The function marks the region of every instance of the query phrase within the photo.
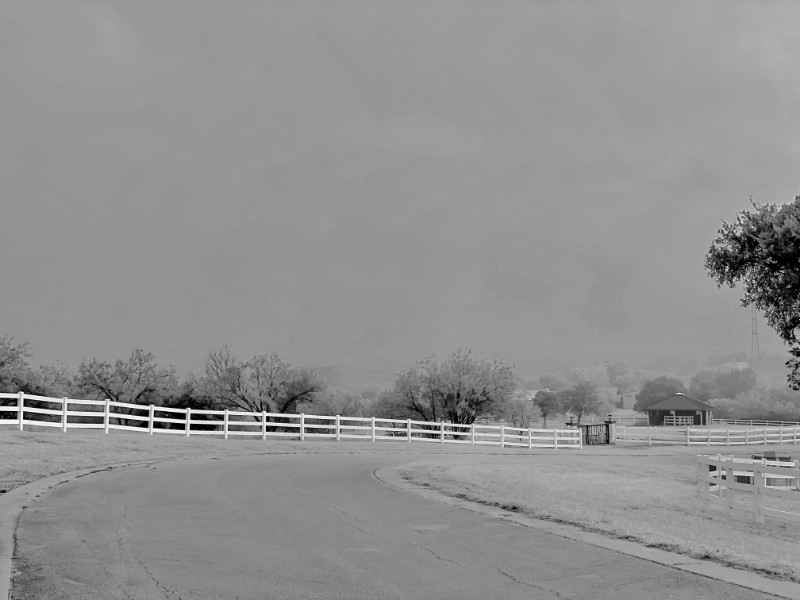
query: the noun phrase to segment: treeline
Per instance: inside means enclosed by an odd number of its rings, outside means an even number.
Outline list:
[[[227,346],[208,353],[202,372],[179,378],[174,367],[159,365],[152,353],[137,348],[126,358],[112,362],[95,358],[82,361],[74,373],[60,363],[50,363],[37,367],[31,365],[31,345],[0,336],[0,391],[28,393],[45,396],[103,400],[164,407],[220,410],[229,409],[251,412],[292,413],[393,418],[470,424],[478,420],[502,421],[526,428],[541,415],[554,415],[554,409],[550,402],[523,388],[511,365],[503,361],[478,358],[469,350],[460,350],[445,358],[427,357],[397,375],[392,386],[379,393],[357,392],[330,387],[313,368],[292,365],[275,353],[258,355],[242,360]],[[585,378],[579,378],[559,392],[557,412],[568,413],[579,419],[586,414],[605,414],[611,406],[596,384]]]

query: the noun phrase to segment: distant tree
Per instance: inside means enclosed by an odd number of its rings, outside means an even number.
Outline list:
[[[790,358],[785,365],[791,369],[787,380],[793,389],[800,389],[800,346],[796,332],[800,326],[800,196],[796,196],[793,202],[782,205],[768,204],[762,205],[752,202],[753,210],[739,212],[735,223],[723,223],[705,258],[705,266],[710,277],[714,279],[719,287],[726,285],[732,288],[741,283],[743,287],[742,306],[754,306],[763,313],[769,326],[773,328],[784,342],[790,345]]]
[[[596,384],[591,381],[585,380],[576,383],[570,387],[558,392],[559,399],[564,409],[576,416],[580,425],[583,414],[599,414],[603,408],[600,397],[597,390]]]
[[[313,402],[317,394],[325,389],[325,383],[317,373],[311,369],[294,367],[275,353],[257,355],[245,362],[240,362],[226,346],[209,354],[206,361],[205,372],[202,382],[204,393],[215,399],[218,404],[224,408],[232,408],[252,412],[293,413],[299,404]]]
[[[560,413],[562,409],[561,400],[557,392],[542,390],[537,392],[534,398],[534,404],[538,407],[543,418],[543,424],[544,428],[547,428],[547,417],[553,415]]]
[[[421,360],[413,367],[397,376],[392,392],[396,408],[402,407],[408,414],[421,420],[432,421],[445,419],[452,423],[471,424],[479,417],[492,413],[514,390],[513,368],[501,361],[477,360],[469,350],[459,350],[442,362],[432,357]]]
[[[510,422],[513,427],[526,428],[530,427],[533,420],[540,413],[529,394],[524,390],[518,389],[507,396],[505,400],[498,403],[494,409],[492,417],[499,421]]]
[[[178,382],[174,366],[159,367],[155,361],[154,355],[141,349],[135,349],[127,360],[118,359],[113,364],[93,358],[80,364],[75,379],[75,385],[79,391],[93,398],[102,399],[108,398],[113,401],[134,404],[158,404],[173,394]]]
[[[682,381],[676,378],[667,376],[662,376],[645,381],[642,388],[638,393],[636,402],[634,406],[634,410],[639,411],[645,410],[649,405],[673,395],[676,393],[688,393]]]
[[[46,395],[56,397],[71,396],[75,390],[73,376],[69,369],[64,365],[58,362],[42,364],[38,369],[42,386],[46,391]]]
[[[706,370],[697,372],[690,380],[688,393],[693,397],[699,400],[706,402],[711,398],[722,397],[717,395],[717,379],[719,372],[712,370]]]
[[[368,404],[366,400],[359,394],[339,389],[326,389],[316,395],[312,402],[306,402],[298,404],[298,411],[302,412],[313,411],[316,415],[333,416],[337,415],[341,416],[356,417],[365,416],[364,411]]]
[[[730,398],[747,393],[755,389],[757,385],[757,378],[756,373],[750,368],[741,370],[733,370],[726,372],[720,372],[717,376],[714,397]]]
[[[3,335],[0,339],[0,392],[12,393],[21,392],[44,395],[47,391],[42,387],[39,375],[31,366],[29,361],[31,357],[30,343],[25,343],[16,342],[13,336]],[[5,404],[12,403],[5,400]]]
[[[174,393],[163,401],[162,405],[167,408],[201,410],[213,410],[217,409],[215,400],[204,392],[196,376],[190,375],[175,389]],[[220,429],[220,425],[213,422],[220,421],[220,416],[198,413],[191,416],[193,430],[201,430],[212,431]],[[183,429],[185,424],[169,423],[161,424],[157,423],[154,425],[175,429],[179,428]],[[210,424],[195,424],[199,420],[207,420]]]

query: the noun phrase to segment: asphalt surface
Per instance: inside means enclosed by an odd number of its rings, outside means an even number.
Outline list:
[[[410,461],[408,456],[356,454],[265,456],[185,461],[92,474],[59,486],[23,511],[18,524],[11,599],[309,599],[582,599],[753,599],[773,596],[427,499],[382,483],[372,474],[376,469]]]

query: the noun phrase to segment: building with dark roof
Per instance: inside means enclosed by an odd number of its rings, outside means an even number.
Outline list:
[[[713,407],[709,404],[682,393],[677,393],[669,397],[655,402],[644,409],[648,416],[648,422],[650,426],[669,425],[711,425]]]

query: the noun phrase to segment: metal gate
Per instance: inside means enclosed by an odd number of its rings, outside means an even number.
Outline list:
[[[610,432],[610,425],[605,423],[601,424],[580,425],[584,445],[605,445],[610,444],[609,434]]]

